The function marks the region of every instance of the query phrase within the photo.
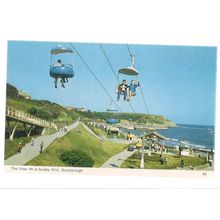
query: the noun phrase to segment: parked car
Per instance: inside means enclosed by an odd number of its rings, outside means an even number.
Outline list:
[[[129,146],[127,150],[130,151],[134,151],[135,149],[135,147],[133,146]]]

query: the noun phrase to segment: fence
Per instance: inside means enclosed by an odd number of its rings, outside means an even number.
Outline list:
[[[56,129],[57,127],[54,123],[38,118],[32,115],[16,109],[11,107],[6,106],[6,117],[12,118],[26,123],[35,125],[41,127],[52,127]]]

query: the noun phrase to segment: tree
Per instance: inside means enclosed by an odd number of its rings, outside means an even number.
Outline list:
[[[32,108],[28,109],[28,113],[32,115],[36,115],[36,114],[38,110],[38,109],[34,107],[30,107]]]
[[[14,86],[10,85],[12,84],[7,83],[6,88],[6,94],[8,97],[12,97],[17,98],[18,96],[18,89]]]

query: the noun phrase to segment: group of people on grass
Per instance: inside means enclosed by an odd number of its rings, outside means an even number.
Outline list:
[[[166,164],[167,166],[168,162],[167,158],[162,156],[162,153],[159,158],[159,161],[161,165],[165,165]],[[180,161],[180,168],[182,168],[183,170],[185,163],[184,165],[184,161],[182,158]],[[193,167],[191,166],[188,167],[191,169],[193,169]]]
[[[123,100],[126,101],[126,100],[129,101],[131,100],[131,97],[136,95],[136,90],[138,86],[139,88],[140,84],[138,81],[136,84],[135,80],[131,80],[131,81],[130,85],[127,84],[125,79],[123,79],[121,84],[120,84],[116,87],[117,101],[121,100],[120,99],[121,94],[123,96]]]

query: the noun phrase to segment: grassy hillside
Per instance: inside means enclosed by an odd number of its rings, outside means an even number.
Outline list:
[[[107,160],[112,156],[117,153],[128,147],[124,144],[119,144],[111,142],[102,142],[87,132],[81,125],[78,129],[82,132],[80,133],[72,131],[63,137],[58,139],[51,144],[44,152],[32,160],[25,165],[42,166],[67,166],[60,158],[61,154],[67,151],[74,150],[80,150],[88,154],[94,161],[94,167],[99,167]]]
[[[138,113],[122,113],[100,112],[84,112],[69,110],[58,104],[45,100],[27,100],[19,98],[7,97],[7,106],[10,106],[22,111],[29,112],[33,108],[40,110],[42,110],[48,114],[52,114],[52,121],[59,125],[70,124],[74,120],[80,116],[82,120],[104,120],[104,121],[108,118],[115,118],[119,120],[126,120],[131,121],[138,124],[147,124],[152,126],[157,125],[163,125],[167,127],[174,127],[175,123],[169,120],[162,116],[158,115],[149,115]]]
[[[108,118],[114,118],[120,120],[126,120],[131,121],[135,123],[141,124],[145,124],[147,123],[151,125],[156,125],[154,124],[162,125],[166,125],[167,127],[171,127],[175,126],[175,123],[169,120],[162,116],[158,115],[149,115],[138,113],[123,113],[101,112],[79,112],[79,114],[85,117],[96,120],[98,119],[105,120]]]
[[[44,119],[49,118],[47,119],[54,122],[58,125],[62,126],[65,124],[70,124],[74,120],[80,116],[81,116],[81,120],[85,121],[92,120],[101,120],[105,121],[108,118],[115,118],[119,120],[127,120],[137,124],[147,124],[152,127],[158,125],[162,127],[176,127],[175,123],[169,120],[162,116],[158,115],[153,115],[137,113],[129,113],[97,112],[83,112],[71,110],[71,111],[66,109],[62,106],[56,103],[51,102],[46,100],[28,100],[19,98],[18,89],[12,85],[7,83],[7,105],[34,115],[37,117]]]
[[[56,104],[46,100],[28,100],[20,98],[7,97],[7,98],[6,102],[7,106],[12,107],[17,109],[28,113],[32,108],[34,108],[38,110],[43,110],[43,111],[48,113],[49,114],[53,114],[57,117],[53,117],[52,121],[59,125],[70,124],[73,120],[77,119],[80,115],[76,112],[74,111],[70,111],[60,105]]]

